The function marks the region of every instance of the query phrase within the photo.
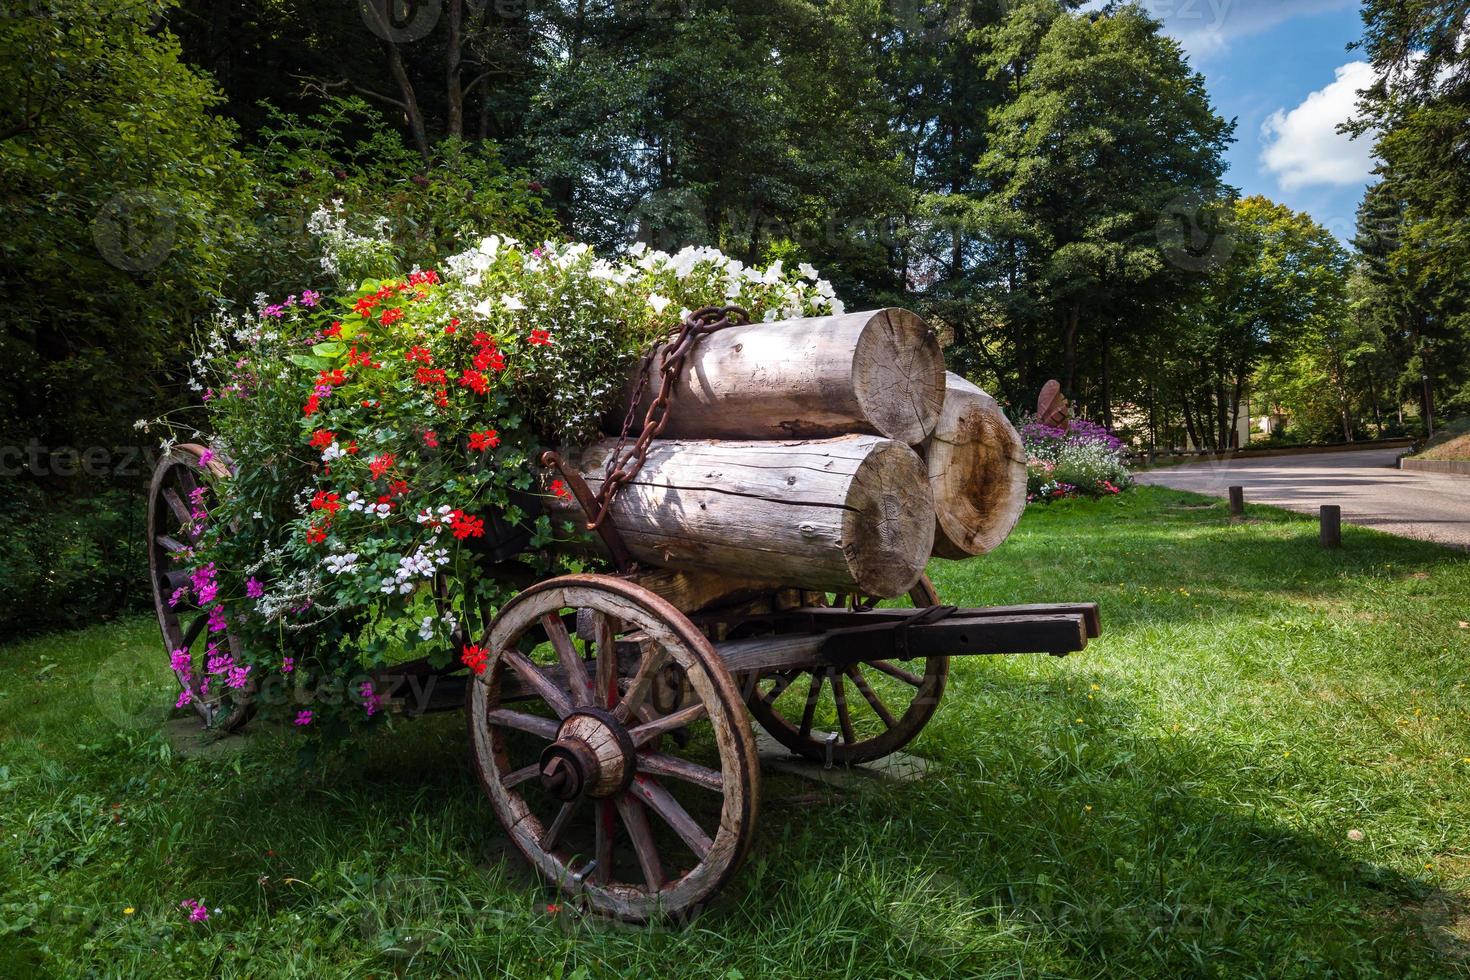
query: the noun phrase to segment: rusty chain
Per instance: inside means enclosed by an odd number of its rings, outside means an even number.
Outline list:
[[[604,480],[595,497],[596,514],[588,513],[589,529],[598,530],[606,520],[617,492],[635,477],[645,463],[650,442],[659,436],[667,424],[677,378],[689,353],[700,338],[721,329],[749,322],[748,312],[740,306],[728,305],[703,307],[686,315],[672,338],[656,346],[644,356],[618,442],[606,463]],[[645,413],[643,429],[631,447],[627,442],[640,403],[648,387],[651,364],[661,356],[662,361],[659,371],[660,386],[658,394]]]

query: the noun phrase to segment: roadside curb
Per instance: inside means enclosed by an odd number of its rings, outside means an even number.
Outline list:
[[[1431,472],[1457,475],[1470,476],[1470,461],[1462,460],[1444,460],[1416,459],[1404,457],[1399,460],[1400,470],[1411,471]]]

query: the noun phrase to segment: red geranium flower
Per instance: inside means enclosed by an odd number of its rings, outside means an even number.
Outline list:
[[[471,644],[465,646],[461,655],[462,662],[477,675],[482,675],[487,667],[488,653],[476,645]]]
[[[405,360],[410,363],[419,362],[425,365],[431,365],[433,362],[432,354],[428,349],[420,345],[413,345],[405,354]]]
[[[401,308],[391,308],[385,310],[381,316],[380,320],[384,326],[390,325],[403,317],[405,311]]]
[[[377,305],[379,301],[377,297],[371,295],[360,298],[355,304],[353,309],[364,319],[370,318],[372,309]]]
[[[543,329],[533,328],[528,343],[532,346],[540,346],[551,345],[552,342],[549,331]]]
[[[339,386],[346,383],[346,377],[345,372],[341,369],[335,369],[331,371],[320,371],[317,380],[318,384],[322,384],[330,386]]]
[[[484,524],[482,519],[467,515],[461,510],[454,510],[450,515],[451,531],[456,539],[463,540],[469,537],[482,537],[484,533]]]
[[[487,379],[479,370],[466,370],[462,372],[459,381],[460,386],[469,388],[478,394],[485,394],[488,390],[489,384]]]
[[[476,432],[471,432],[469,438],[469,448],[474,451],[481,451],[497,447],[500,441],[497,430],[492,429]]]
[[[386,472],[392,468],[395,462],[395,456],[391,453],[385,453],[379,455],[371,460],[369,464],[372,478],[375,479],[381,478]]]
[[[473,359],[474,368],[480,371],[490,370],[501,371],[506,367],[503,355],[496,349],[491,347],[482,349]]]
[[[312,448],[324,449],[331,445],[335,440],[335,433],[327,430],[317,430],[311,437],[309,444]]]
[[[341,321],[334,321],[330,327],[323,330],[322,335],[327,338],[334,338],[340,336],[342,327]]]
[[[308,416],[315,414],[320,408],[320,398],[314,394],[308,397],[307,401],[303,407],[303,413]]]
[[[550,485],[551,492],[557,497],[564,500],[572,495],[566,484],[560,479],[554,479]]]
[[[376,368],[382,366],[372,362],[370,352],[364,350],[360,352],[355,344],[349,351],[348,360],[350,366],[362,365]]]
[[[311,504],[312,510],[325,510],[329,515],[334,514],[340,507],[338,494],[322,491],[318,491]]]
[[[439,445],[437,434],[432,430],[428,430],[424,432],[422,437],[425,444],[430,448],[437,448]]]
[[[306,532],[306,540],[309,545],[319,544],[326,539],[326,529],[329,525],[329,522],[324,522],[320,525],[313,525],[309,527]]]

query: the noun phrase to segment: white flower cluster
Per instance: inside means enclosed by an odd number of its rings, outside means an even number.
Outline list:
[[[432,578],[438,568],[448,563],[450,557],[446,548],[431,549],[426,545],[422,545],[411,555],[401,557],[394,575],[385,577],[381,580],[380,591],[386,594],[394,593],[407,594],[415,590],[418,578]]]
[[[354,490],[349,492],[344,499],[348,510],[352,512],[358,512],[384,519],[390,515],[392,509],[390,504],[385,502],[381,503],[368,502],[359,491]]]
[[[359,556],[357,552],[348,552],[341,555],[329,555],[322,562],[327,571],[335,575],[349,574],[357,570]]]
[[[447,505],[441,505],[435,510],[426,508],[415,516],[413,520],[422,525],[427,525],[431,534],[437,535],[450,520],[452,509]]]
[[[436,622],[442,622],[447,633],[452,633],[458,626],[457,620],[451,611],[446,610],[437,619],[432,615],[425,615],[420,623],[419,634],[420,638],[426,641],[432,640],[436,634]]]
[[[343,213],[343,201],[334,200],[319,207],[308,219],[307,230],[320,239],[323,253],[321,260],[321,269],[347,283],[356,278],[362,278],[363,271],[392,258],[392,245],[387,239],[388,219],[381,216],[374,220],[371,235],[360,235],[351,230]]]

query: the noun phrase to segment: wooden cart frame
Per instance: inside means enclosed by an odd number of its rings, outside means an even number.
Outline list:
[[[378,679],[380,697],[412,714],[464,706],[475,767],[490,803],[518,849],[551,883],[595,912],[635,922],[689,914],[709,901],[736,872],[753,839],[761,780],[752,718],[791,752],[832,765],[868,762],[901,749],[919,733],[940,705],[953,656],[1023,653],[1070,654],[1100,634],[1095,604],[965,608],[944,605],[926,577],[908,594],[914,608],[883,608],[862,597],[659,569],[614,575],[571,575],[538,582],[503,606],[480,645],[490,654],[484,674],[473,675],[457,662],[441,671],[420,660]],[[171,563],[194,523],[190,497],[230,470],[195,445],[178,445],[160,461],[153,477],[148,519],[151,576],[158,616],[167,650],[190,646],[206,626],[203,612],[186,624],[171,597],[189,578]],[[199,698],[194,706],[206,722],[228,728],[244,723],[246,706],[222,718],[219,699]],[[179,676],[180,683],[196,689],[201,676]],[[410,686],[429,696],[410,699]]]

